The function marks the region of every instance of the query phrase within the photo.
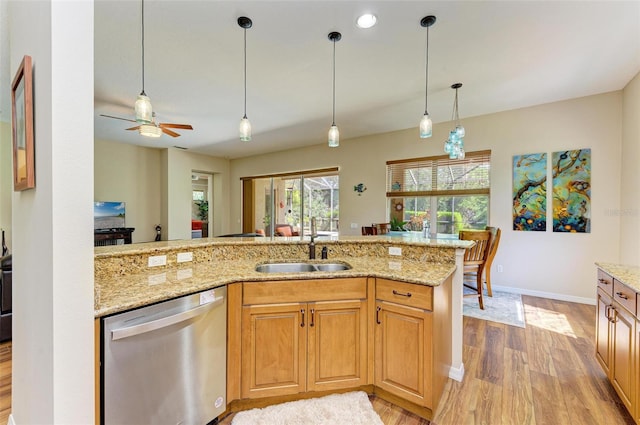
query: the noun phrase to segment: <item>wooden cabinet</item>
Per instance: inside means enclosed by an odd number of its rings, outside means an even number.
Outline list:
[[[245,283],[243,288],[241,370],[241,398],[250,398],[289,395],[307,391],[332,390],[355,387],[366,384],[367,374],[367,279],[332,279],[321,280]]]
[[[636,313],[636,292],[599,270],[598,274],[596,336],[596,357],[623,403],[631,414],[635,417],[639,401],[637,391],[640,369],[637,358],[640,354]]]
[[[448,370],[451,360],[451,325],[450,310],[445,306],[450,298],[450,282],[438,287],[425,286],[382,279],[376,279],[375,354],[374,358],[375,370],[375,386],[391,394],[434,412],[448,377]],[[434,308],[436,299],[440,300],[439,309]]]

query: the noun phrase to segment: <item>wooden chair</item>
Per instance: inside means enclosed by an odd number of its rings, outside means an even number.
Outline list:
[[[373,227],[377,230],[377,234],[382,234],[380,235],[386,234],[389,232],[390,228],[390,223],[373,223],[372,226]]]
[[[492,297],[491,281],[490,276],[492,263],[498,248],[498,246],[501,236],[501,232],[500,228],[488,226],[484,230],[489,230],[492,234],[488,257],[484,268],[485,272],[485,282],[487,289],[488,296]]]
[[[373,226],[362,226],[361,230],[363,235],[367,236],[368,235],[378,235],[377,228]]]
[[[463,230],[459,232],[459,240],[471,240],[477,242],[474,246],[465,250],[463,278],[463,285],[475,291],[473,294],[466,294],[463,296],[473,296],[478,297],[480,308],[484,309],[483,297],[482,276],[485,265],[489,254],[489,250],[491,243],[491,231],[487,230]],[[475,279],[475,286],[472,284]]]

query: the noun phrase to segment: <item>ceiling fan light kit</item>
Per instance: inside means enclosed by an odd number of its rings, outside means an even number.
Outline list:
[[[139,133],[144,136],[157,138],[161,136],[162,134],[162,129],[152,124],[144,124],[139,127]]]
[[[239,136],[241,141],[250,141],[252,136],[252,132],[251,125],[247,117],[246,110],[246,106],[247,102],[246,97],[247,90],[246,89],[247,74],[246,47],[246,30],[252,27],[252,21],[250,18],[242,16],[243,17],[239,17],[237,21],[239,26],[244,29],[244,115],[240,122],[239,129]]]
[[[328,135],[328,147],[339,147],[339,130],[335,123],[335,58],[335,46],[336,42],[341,40],[341,33],[337,32],[330,32],[328,35],[329,40],[333,43],[333,113],[332,124],[329,130]]]
[[[152,122],[152,115],[153,117],[152,106],[149,97],[141,93],[137,98],[135,105],[135,110],[136,122],[143,124],[148,124]]]
[[[432,135],[432,121],[428,113],[427,104],[428,106],[428,71],[429,49],[429,29],[436,21],[436,17],[432,15],[429,15],[421,19],[420,23],[422,27],[427,27],[426,48],[425,80],[425,111],[419,125],[419,132],[420,138],[430,138]]]

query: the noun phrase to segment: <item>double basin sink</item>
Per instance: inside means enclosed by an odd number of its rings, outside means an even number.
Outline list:
[[[345,263],[321,263],[299,262],[276,262],[272,263],[261,264],[255,267],[256,272],[268,273],[296,273],[319,272],[332,272],[348,270],[352,268],[351,266]]]

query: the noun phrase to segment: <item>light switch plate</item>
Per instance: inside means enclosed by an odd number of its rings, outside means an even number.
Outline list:
[[[166,255],[161,255],[157,256],[152,256],[148,257],[148,267],[151,267],[162,266],[166,265]]]
[[[400,256],[402,255],[402,249],[399,247],[389,247],[389,255]]]

